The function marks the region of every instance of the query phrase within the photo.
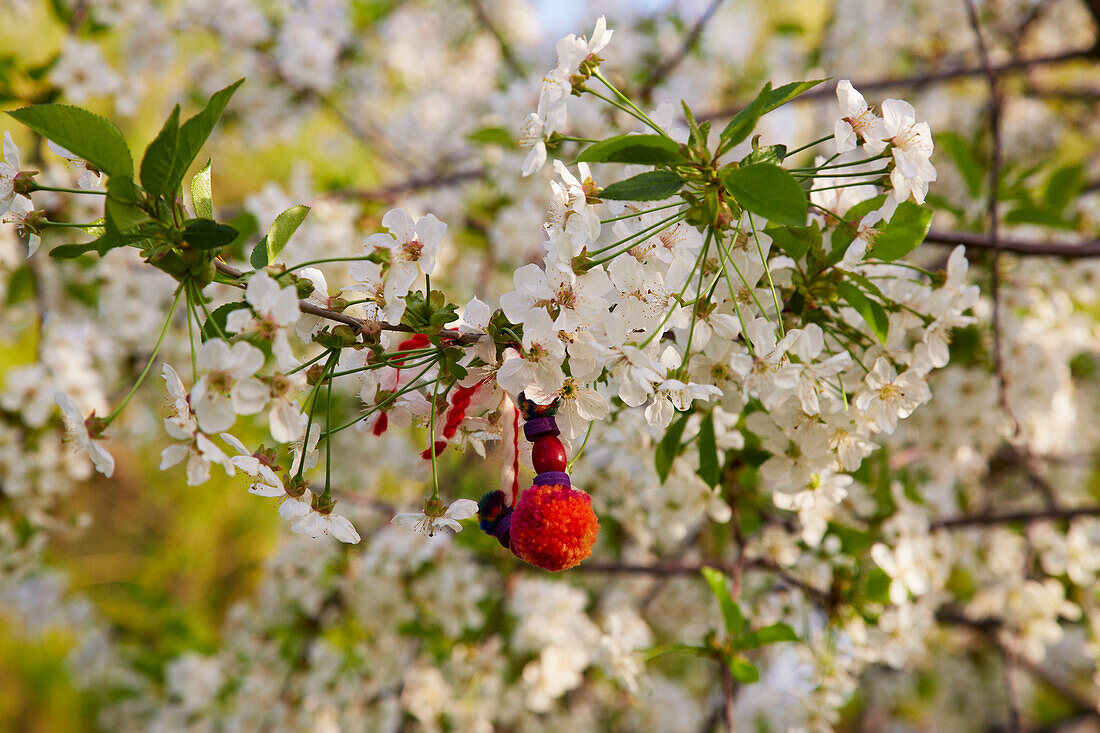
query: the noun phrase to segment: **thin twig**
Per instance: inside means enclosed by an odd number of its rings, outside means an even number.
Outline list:
[[[1004,366],[1001,322],[1000,277],[999,265],[1001,250],[999,243],[999,192],[1002,158],[1002,147],[1001,122],[1002,100],[998,75],[991,62],[982,26],[973,0],[964,0],[989,90],[989,115],[992,144],[989,178],[989,200],[987,210],[989,222],[989,238],[992,255],[990,264],[991,282],[990,292],[992,303],[991,325],[993,338],[993,368],[998,384],[998,398],[1001,409],[1013,424],[1013,435],[1019,436],[1021,432],[1020,424],[1013,412],[1008,397],[1008,382]]]
[[[415,333],[414,329],[404,324],[374,323],[355,318],[339,312],[326,309],[304,300],[299,300],[299,305],[302,312],[351,326],[358,333],[369,333],[375,330]],[[475,342],[479,338],[479,334],[467,334],[445,328],[438,333],[441,337],[449,340],[458,345],[467,345]],[[217,259],[215,265],[218,272],[235,279],[243,276],[243,272]]]
[[[494,37],[501,50],[503,59],[515,77],[522,78],[526,75],[526,71],[517,57],[511,45],[492,21],[479,0],[469,0],[469,4],[472,8],[480,25]]]
[[[1000,251],[1025,256],[1050,256],[1074,258],[1085,258],[1100,257],[1100,240],[1091,240],[1073,243],[1053,242],[1042,242],[1031,240],[999,238],[996,245]],[[969,249],[980,250],[990,250],[994,248],[991,238],[987,235],[965,232],[930,230],[924,241],[931,244],[954,246],[961,244]]]
[[[481,179],[485,176],[485,171],[479,168],[462,170],[451,172],[438,172],[410,178],[404,181],[372,189],[345,188],[325,193],[324,197],[356,198],[367,201],[393,202],[403,194],[424,189],[456,185],[469,181]]]
[[[657,65],[637,94],[644,100],[649,100],[654,88],[664,80],[683,60],[696,46],[706,26],[718,8],[724,0],[712,0],[711,3],[692,27],[677,50],[668,58]]]
[[[1071,520],[1075,518],[1100,516],[1100,505],[1074,508],[1059,508],[996,514],[985,514],[967,515],[930,521],[930,530],[952,529],[962,527],[985,526],[993,526],[1016,523],[1023,523],[1028,524],[1040,521],[1048,521]]]
[[[853,86],[865,93],[900,87],[921,87],[931,84],[963,78],[983,76],[987,72],[983,66],[952,67],[942,70],[907,76],[853,81]],[[1098,57],[1097,45],[1089,47],[1026,59],[1015,59],[992,67],[997,75],[1025,70],[1037,66],[1050,65]],[[823,83],[795,98],[794,102],[816,100],[832,96],[835,92],[836,81]],[[742,104],[736,106],[714,111],[697,116],[699,121],[731,117],[746,105]]]

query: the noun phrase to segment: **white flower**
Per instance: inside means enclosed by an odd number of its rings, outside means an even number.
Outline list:
[[[197,358],[198,365],[204,372],[192,390],[191,405],[200,426],[206,433],[221,432],[231,427],[239,414],[253,414],[262,409],[267,400],[268,388],[254,376],[264,363],[264,355],[259,349],[246,342],[237,342],[231,346],[222,339],[210,339],[200,347]]]
[[[0,163],[0,214],[6,212],[15,200],[14,183],[20,171],[20,154],[10,133],[5,131],[2,145],[3,159]]]
[[[382,219],[382,225],[390,232],[371,235],[366,241],[367,246],[389,250],[391,258],[389,271],[386,282],[385,297],[388,302],[404,297],[419,274],[432,275],[439,246],[448,226],[431,214],[414,221],[411,215],[403,209],[394,209],[387,212]]]
[[[291,531],[315,538],[325,535],[329,535],[342,542],[352,544],[356,544],[361,541],[361,537],[352,524],[347,518],[329,511],[325,512],[313,510],[291,524]]]
[[[883,127],[883,121],[876,115],[860,93],[856,91],[848,80],[842,80],[837,84],[836,92],[842,117],[835,124],[834,135],[838,153],[844,153],[856,148],[857,137],[864,142],[864,147],[869,153],[876,154],[885,149]]]
[[[263,339],[272,341],[272,352],[275,356],[280,369],[288,369],[294,366],[295,362],[285,330],[295,324],[301,315],[295,286],[281,288],[276,280],[262,270],[250,278],[246,290],[245,298],[255,315],[247,309],[241,308],[229,313],[226,324],[229,331],[237,332],[256,331]]]
[[[82,189],[89,190],[97,189],[101,181],[102,177],[101,173],[98,171],[86,161],[77,156],[73,153],[51,141],[47,141],[49,149],[56,154],[68,161],[71,168],[82,171],[78,181],[78,187]]]
[[[530,151],[524,161],[522,169],[522,176],[527,177],[544,165],[547,157],[547,151],[545,143],[547,133],[543,119],[537,113],[531,112],[525,120],[524,131],[518,142],[520,147],[530,147]]]
[[[88,425],[78,405],[70,396],[58,390],[53,397],[61,409],[67,425],[67,429],[79,448],[87,450],[96,469],[106,477],[111,477],[114,470],[114,458],[103,446],[98,437],[94,438],[89,434]]]
[[[871,211],[862,218],[857,227],[856,235],[848,246],[838,268],[852,271],[861,263],[873,246],[880,231],[873,226],[882,219],[881,211]]]
[[[458,499],[443,511],[441,502],[437,502],[437,506],[432,507],[432,500],[426,501],[424,512],[412,513],[401,513],[394,516],[390,522],[395,525],[412,526],[415,531],[433,536],[437,530],[445,528],[450,529],[456,532],[461,531],[462,527],[459,521],[474,516],[478,510],[477,502],[467,499]]]
[[[270,465],[260,453],[252,453],[236,438],[229,433],[223,432],[219,436],[240,454],[229,458],[231,464],[253,478],[258,479],[249,487],[249,492],[259,496],[272,497],[278,497],[285,494],[285,490],[280,480]]]
[[[230,460],[198,427],[193,417],[189,415],[182,417],[177,415],[164,419],[165,429],[171,437],[181,442],[168,446],[162,451],[159,470],[163,471],[179,463],[187,457],[187,485],[194,486],[204,483],[210,478],[211,464],[215,463],[222,466],[228,475],[234,475],[233,465]]]
[[[6,209],[6,213],[0,219],[0,223],[14,223],[18,232],[28,237],[28,258],[36,253],[41,243],[41,238],[39,234],[28,229],[27,222],[31,215],[36,213],[30,198],[20,195],[15,195]]]
[[[580,385],[574,377],[567,377],[558,392],[550,394],[534,389],[526,391],[527,397],[539,404],[548,405],[555,399],[560,399],[558,417],[561,423],[562,436],[568,440],[584,434],[592,421],[601,419],[608,414],[610,407],[606,399],[594,389]]]
[[[532,386],[545,393],[554,393],[561,389],[565,378],[561,366],[565,356],[565,349],[550,318],[544,310],[536,309],[523,321],[523,345],[524,357],[505,358],[497,373],[497,380],[502,389],[516,395]]]
[[[863,412],[879,432],[892,433],[896,428],[898,418],[907,418],[917,406],[931,399],[931,392],[923,377],[911,369],[900,376],[889,360],[880,356],[864,379],[868,389],[859,393],[855,400],[856,407]]]
[[[889,98],[883,104],[885,136],[890,139],[895,167],[890,175],[896,202],[904,201],[911,193],[916,203],[923,204],[928,190],[928,183],[937,179],[937,172],[930,162],[930,157],[933,150],[933,143],[929,125],[925,122],[916,122],[914,109],[908,102]]]
[[[387,322],[393,324],[399,323],[407,306],[403,297],[387,298],[385,280],[378,264],[368,260],[355,260],[348,267],[348,271],[355,283],[342,289],[362,292],[369,301],[363,305],[365,310],[364,319],[376,323]]]

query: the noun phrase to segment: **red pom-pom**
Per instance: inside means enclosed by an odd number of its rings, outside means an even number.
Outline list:
[[[588,494],[565,485],[533,486],[523,493],[512,514],[510,534],[510,548],[514,554],[531,564],[549,571],[558,571],[574,567],[590,556],[599,531],[599,522],[591,506],[591,499]]]
[[[532,448],[532,461],[535,472],[540,474],[545,472],[554,471],[566,472],[567,460],[565,449],[562,443],[556,436],[544,435],[535,441]]]

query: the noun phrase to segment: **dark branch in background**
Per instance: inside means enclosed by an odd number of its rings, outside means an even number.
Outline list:
[[[1041,242],[1030,240],[1000,238],[996,244],[1000,251],[1025,256],[1053,256],[1073,258],[1088,258],[1100,256],[1100,239],[1073,243]],[[966,232],[930,230],[925,239],[927,243],[952,246],[963,244],[967,249],[978,250],[994,250],[994,244],[988,235]]]
[[[404,324],[392,324],[384,323],[376,324],[352,317],[345,314],[318,306],[305,300],[299,300],[299,305],[302,312],[310,314],[349,326],[358,333],[370,333],[375,330],[414,333],[414,329]],[[480,337],[476,334],[467,334],[452,330],[444,329],[439,332],[440,336],[459,345],[467,345],[473,343]],[[233,279],[238,279],[243,276],[243,272],[223,262],[216,260],[215,264],[218,272]]]
[[[352,188],[340,189],[322,194],[329,197],[356,198],[363,200],[376,201],[391,203],[398,199],[401,194],[432,188],[439,188],[463,183],[469,181],[481,179],[485,176],[485,171],[481,169],[467,169],[448,173],[438,172],[422,176],[414,177],[404,181],[372,189],[356,189]]]
[[[517,57],[511,45],[495,25],[482,6],[480,0],[469,0],[469,4],[474,11],[479,24],[493,36],[500,48],[503,58],[513,75],[521,78],[526,76],[526,71]]]
[[[1100,506],[1091,506],[1075,508],[1060,508],[997,514],[988,514],[968,515],[930,521],[930,529],[934,530],[984,526],[994,526],[1015,523],[1021,523],[1028,524],[1040,521],[1049,521],[1070,520],[1080,517],[1093,517],[1100,516]]]
[[[683,60],[696,46],[706,26],[718,8],[724,0],[712,0],[712,2],[692,27],[675,53],[668,58],[658,63],[638,93],[642,100],[650,101],[653,89],[665,79]]]
[[[1044,684],[1072,705],[1079,714],[1095,719],[1100,718],[1097,703],[1082,694],[1066,681],[1059,678],[1046,668],[1023,657],[1016,657],[1015,663],[1030,675]],[[936,618],[942,624],[953,625],[970,629],[988,639],[998,651],[1007,659],[1009,655],[1015,656],[1014,652],[1006,647],[1003,641],[998,637],[997,632],[1001,627],[1000,621],[996,619],[973,620],[967,617],[958,610],[950,607],[945,607],[937,611]]]
[[[1008,396],[1008,385],[1004,365],[1001,326],[1000,278],[999,266],[1001,249],[998,241],[999,229],[999,194],[1002,158],[1002,134],[1001,125],[1002,99],[998,73],[993,68],[980,20],[973,0],[964,0],[989,89],[989,116],[992,144],[989,177],[989,199],[987,211],[989,222],[989,238],[993,255],[990,263],[991,283],[990,293],[992,301],[991,325],[993,337],[993,367],[998,383],[998,401],[1002,410],[1012,423],[1014,436],[1021,435],[1021,426],[1011,407]],[[1019,730],[1018,720],[1015,720],[1014,730]]]
[[[853,86],[863,93],[880,91],[897,87],[910,87],[919,88],[929,84],[963,78],[983,76],[987,73],[983,66],[967,66],[947,69],[902,77],[893,77],[882,79],[853,81]],[[1091,47],[1025,59],[1016,59],[991,67],[997,75],[1024,70],[1036,66],[1056,64],[1078,60],[1100,58],[1100,50],[1096,45]],[[819,85],[796,98],[793,102],[817,100],[835,95],[836,81],[830,81]],[[745,105],[739,105],[697,116],[700,121],[733,116]]]

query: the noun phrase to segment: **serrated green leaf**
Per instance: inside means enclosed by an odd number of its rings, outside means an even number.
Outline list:
[[[737,649],[753,649],[773,643],[798,641],[798,636],[790,626],[784,623],[778,623],[749,632],[742,636],[737,643]]]
[[[577,158],[577,162],[611,162],[633,164],[660,165],[668,165],[687,162],[681,153],[679,145],[672,140],[663,136],[654,134],[632,134],[613,137],[596,143],[585,149]]]
[[[280,213],[272,224],[267,233],[255,247],[250,257],[250,262],[255,269],[259,269],[273,263],[289,242],[292,236],[304,221],[310,210],[310,206],[296,205]]]
[[[176,158],[179,135],[180,106],[176,105],[158,134],[147,148],[141,163],[140,178],[143,188],[150,197],[166,196],[173,197],[175,191],[167,188],[171,178]]]
[[[204,109],[181,125],[179,131],[177,151],[172,171],[166,183],[166,189],[175,192],[180,188],[183,178],[220,118],[233,94],[244,80],[242,79],[212,95]]]
[[[739,111],[730,121],[723,130],[720,136],[722,143],[719,148],[719,154],[723,153],[748,138],[760,117],[764,113],[768,97],[772,92],[770,81],[764,87],[754,100],[748,105]]]
[[[97,249],[102,255],[105,251],[102,247],[110,242],[108,249],[126,244],[123,236],[140,225],[153,221],[139,205],[140,192],[130,178],[117,176],[108,178],[104,209],[104,235],[100,238],[104,243]]]
[[[83,244],[68,244],[57,246],[50,250],[49,255],[51,257],[61,259],[70,259],[75,258],[92,251],[97,251],[99,246],[99,239],[92,242]]]
[[[721,468],[717,449],[713,417],[713,413],[708,412],[701,422],[697,442],[699,461],[698,475],[711,487],[717,486],[720,480]]]
[[[655,450],[655,468],[662,483],[667,479],[673,462],[682,449],[680,441],[685,428],[689,413],[682,413],[671,422],[665,434]]]
[[[650,201],[666,199],[680,190],[685,183],[676,173],[666,170],[655,170],[646,172],[612,184],[601,190],[599,194],[600,198],[610,200],[629,200]]]
[[[813,222],[807,227],[791,227],[787,226],[769,227],[765,229],[765,233],[769,235],[776,246],[792,259],[798,260],[805,256],[810,249],[820,247],[822,243],[822,233],[817,223]]]
[[[741,655],[732,655],[728,660],[728,667],[733,678],[743,684],[751,684],[759,681],[759,671],[748,659]]]
[[[132,177],[134,173],[133,159],[120,130],[109,120],[80,108],[63,104],[45,104],[27,107],[7,112],[14,118],[43,136],[83,159],[108,176]]]
[[[212,160],[208,160],[207,164],[192,179],[190,183],[194,213],[196,217],[214,219],[211,172]]]
[[[796,226],[805,226],[808,207],[806,194],[793,175],[778,166],[767,164],[754,164],[749,166],[724,169],[721,174],[722,181],[728,191],[744,209],[761,216],[775,223]]]
[[[773,89],[769,94],[764,105],[764,113],[770,112],[823,82],[828,79],[819,79],[804,81],[792,82]]]
[[[899,204],[893,215],[874,239],[868,255],[884,261],[893,261],[907,254],[918,246],[924,239],[929,229],[934,211],[931,207],[918,205],[908,200]]]
[[[888,336],[889,320],[885,311],[879,303],[873,301],[857,287],[850,282],[838,282],[836,286],[838,296],[856,310],[868,325],[876,337],[881,343],[885,344]]]
[[[231,227],[208,219],[197,218],[186,220],[182,237],[185,242],[196,249],[205,250],[218,249],[232,242],[237,236],[237,230]]]
[[[732,638],[738,638],[745,628],[745,619],[737,604],[733,599],[728,586],[726,576],[715,568],[709,567],[702,567],[701,572],[712,593],[719,603],[727,633]]]
[[[785,145],[777,144],[754,149],[739,162],[739,166],[745,166],[757,163],[767,163],[775,165],[779,165],[785,157],[787,148]]]

